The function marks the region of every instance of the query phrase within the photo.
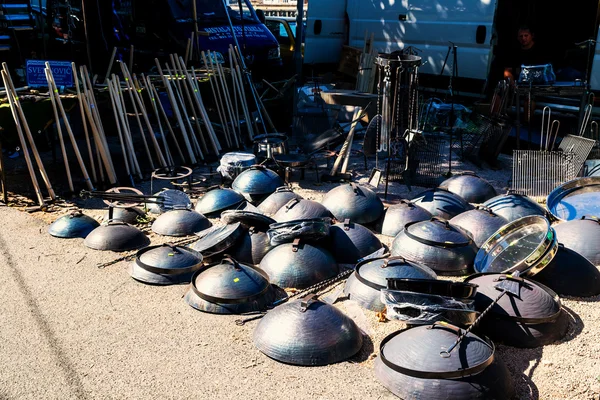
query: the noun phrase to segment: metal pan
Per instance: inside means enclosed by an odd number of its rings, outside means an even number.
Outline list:
[[[557,220],[566,221],[580,219],[584,216],[595,216],[600,217],[600,176],[594,176],[575,179],[565,183],[555,189],[548,195],[546,203],[549,211]]]

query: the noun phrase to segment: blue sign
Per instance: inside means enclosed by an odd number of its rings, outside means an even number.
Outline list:
[[[45,71],[46,65],[44,60],[27,60],[26,67],[27,85],[31,87],[47,87],[48,85],[46,78]],[[65,61],[49,61],[55,82],[57,87],[73,87],[73,72],[71,62]]]

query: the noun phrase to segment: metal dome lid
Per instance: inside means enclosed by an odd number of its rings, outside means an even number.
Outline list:
[[[393,333],[385,338],[380,345],[380,358],[385,366],[399,373],[416,378],[433,379],[455,379],[479,374],[491,365],[494,360],[495,349],[493,344],[482,339],[470,332],[467,333],[463,330],[453,325],[443,322],[437,322],[432,325],[418,327]],[[465,336],[454,351],[449,354],[445,351],[452,346],[460,335]]]
[[[244,230],[237,241],[228,249],[228,253],[239,262],[251,265],[258,265],[266,254],[272,249],[268,236],[264,230],[261,230],[255,227],[252,227]]]
[[[259,212],[236,209],[237,210],[226,210],[221,213],[221,219],[224,223],[229,224],[239,222],[247,226],[252,227],[253,226],[266,229],[272,224],[276,223],[275,220]]]
[[[432,217],[431,213],[423,208],[407,200],[402,199],[399,203],[389,207],[385,213],[385,216],[382,227],[382,234],[388,236],[395,237],[404,227],[407,223],[428,220]]]
[[[204,216],[196,211],[189,209],[175,209],[160,215],[152,224],[152,231],[160,235],[169,236],[186,236],[198,232],[200,232],[212,226],[212,223]]]
[[[525,323],[542,323],[557,320],[561,311],[561,302],[559,296],[549,288],[535,281],[520,277],[515,278],[508,274],[484,273],[472,275],[464,281],[478,285],[478,291],[475,297],[475,303],[477,311],[484,311],[502,292],[495,287],[499,280],[506,279],[518,280],[521,284],[519,296],[509,294],[504,295],[488,312],[499,318]]]
[[[555,232],[546,218],[541,216],[526,216],[504,226],[490,237],[482,246],[475,257],[474,265],[477,272],[509,273],[517,271],[533,276],[548,265],[555,255],[558,249],[558,243]]]
[[[547,215],[546,210],[532,199],[524,195],[511,191],[506,194],[497,196],[485,202],[483,205],[491,209],[495,213],[505,218],[510,222],[526,216],[534,215],[545,216]]]
[[[497,231],[509,222],[506,219],[496,214],[490,209],[484,206],[476,206],[476,208],[465,212],[456,216],[449,221],[451,224],[460,228],[466,232],[474,241],[477,246],[480,247]]]
[[[74,211],[59,218],[49,226],[48,231],[49,234],[55,237],[62,238],[85,238],[95,229],[101,225],[94,219],[84,214],[80,211]]]
[[[195,210],[201,214],[210,216],[228,209],[235,208],[246,200],[241,194],[231,189],[221,188],[217,188],[208,192],[200,199],[198,201],[196,205]]]
[[[259,269],[239,262],[226,254],[220,263],[196,271],[191,280],[190,286],[185,298],[186,302],[191,306],[202,311],[221,314],[228,314],[263,310],[275,300],[275,294],[266,274]]]
[[[472,244],[472,240],[468,236],[462,229],[450,224],[450,222],[440,218],[434,217],[427,221],[413,222],[405,225],[404,233],[410,238],[421,243],[435,246],[454,247],[468,246]]]
[[[278,223],[280,223],[297,220],[330,217],[330,211],[325,206],[315,201],[295,198],[292,199],[278,210],[273,217]]]
[[[270,195],[264,200],[260,204],[258,207],[259,210],[266,215],[272,215],[274,214],[289,201],[295,198],[299,199],[303,199],[303,197],[296,193],[294,193],[292,189],[286,186],[281,186],[276,189],[275,192]]]
[[[393,278],[430,279],[437,279],[437,274],[429,267],[405,260],[403,257],[393,256],[365,260],[356,265],[354,274],[358,281],[365,285],[379,290],[387,288],[387,278]]]
[[[580,219],[559,223],[553,227],[555,231],[558,241],[566,247],[577,252],[586,258],[595,265],[600,265],[600,250],[598,244],[600,241],[600,219],[593,216],[584,216]]]
[[[369,188],[352,183],[343,184],[332,189],[325,195],[322,201],[322,205],[328,209],[337,220],[341,221],[347,219],[363,224],[371,223],[377,220],[381,217],[384,208],[381,199]]]
[[[379,239],[367,228],[359,224],[347,220],[343,222],[330,226],[330,244],[332,252],[338,263],[347,264],[356,264],[358,260],[369,255],[382,248],[383,246]]]
[[[302,299],[287,303],[277,307],[266,314],[259,323],[254,332],[253,339],[255,346],[266,355],[278,361],[294,365],[315,366],[333,364],[349,358],[356,354],[361,349],[363,341],[362,333],[354,321],[335,307],[316,299],[314,295],[310,295]]]
[[[146,220],[147,216],[145,211],[137,207],[129,207],[125,208],[115,207],[112,211],[112,218],[110,218],[110,213],[109,211],[104,219],[106,221],[110,219],[115,220],[119,220],[133,225],[140,223],[139,219]]]
[[[232,184],[233,189],[241,193],[251,195],[268,195],[276,191],[277,188],[283,186],[284,182],[277,173],[260,165],[255,165],[244,171],[236,177]]]
[[[472,209],[471,205],[461,197],[447,190],[440,188],[434,188],[423,192],[413,199],[412,202],[429,211],[432,215],[443,218],[449,219],[461,213]]]
[[[244,232],[242,225],[239,222],[234,224],[212,227],[198,233],[199,240],[189,245],[190,248],[201,253],[207,259],[223,252],[232,246]]]
[[[136,258],[130,265],[128,270],[131,276],[135,279],[142,282],[153,284],[172,284],[185,282],[189,283],[190,277],[194,272],[202,267],[203,258],[201,254],[191,249],[170,244],[163,244],[161,245],[148,247],[137,252]]]
[[[445,189],[460,196],[469,203],[482,203],[496,196],[497,192],[489,182],[472,172],[465,172],[455,175],[446,180],[439,185],[440,188]]]
[[[119,252],[138,249],[146,246],[151,242],[148,238],[142,231],[135,227],[121,221],[107,221],[96,228],[85,238],[84,243],[85,246],[96,250],[111,251]]]
[[[592,215],[600,217],[600,176],[588,177],[574,179],[556,188],[548,195],[546,203],[549,211],[558,220],[568,221],[581,218],[586,215]]]
[[[269,251],[264,257],[260,263],[260,268],[267,273],[270,278],[271,283],[283,288],[287,288],[304,289],[312,285],[338,275],[339,270],[338,266],[333,256],[329,251],[321,247],[315,246],[309,243],[304,243],[297,239],[292,243],[281,244]]]

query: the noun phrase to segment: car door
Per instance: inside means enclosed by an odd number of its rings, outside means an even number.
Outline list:
[[[317,1],[311,1],[309,7],[307,14],[307,26],[305,38],[305,42],[304,63],[338,63],[340,58],[342,47],[346,42],[346,10],[347,0],[319,0]]]

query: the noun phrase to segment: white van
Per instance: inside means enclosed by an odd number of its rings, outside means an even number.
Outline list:
[[[598,37],[598,0],[577,0],[571,4],[545,0],[313,0],[309,2],[304,62],[309,63],[339,63],[342,45],[362,48],[366,31],[375,35],[375,47],[380,52],[390,52],[412,46],[419,49],[425,63],[419,71],[423,74],[440,74],[452,42],[457,48],[459,78],[478,81],[482,85],[488,80],[501,79],[502,56],[508,54],[516,43],[518,26],[529,25],[536,33],[536,44],[547,48],[556,70],[567,66],[579,71],[585,77],[586,68],[590,67],[592,89],[600,89],[600,47],[591,42],[590,55],[588,64],[588,49],[585,44],[576,47],[575,43]],[[444,71],[447,76],[451,72],[452,60],[450,55]]]

